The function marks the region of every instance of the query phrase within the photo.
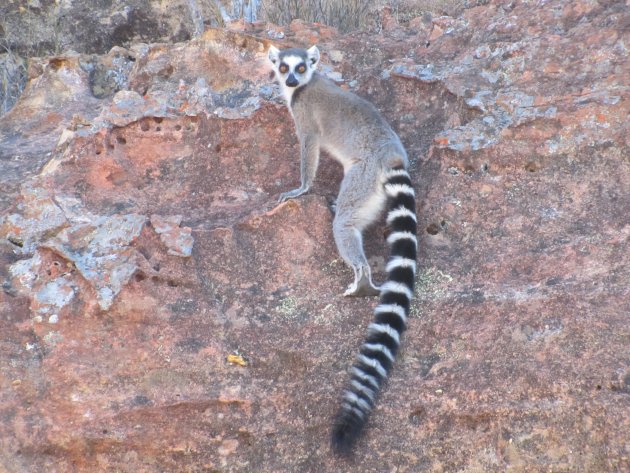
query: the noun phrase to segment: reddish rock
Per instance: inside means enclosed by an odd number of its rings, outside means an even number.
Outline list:
[[[329,450],[330,423],[351,362],[372,316],[373,300],[340,297],[351,276],[335,252],[329,207],[343,173],[325,157],[314,190],[300,199],[277,205],[278,193],[294,187],[299,179],[298,148],[290,116],[269,80],[265,56],[271,25],[252,25],[251,35],[214,29],[186,43],[139,45],[94,59],[76,54],[31,61],[28,86],[13,110],[0,118],[1,181],[0,270],[4,284],[0,303],[0,466],[9,472],[200,471],[620,472],[630,470],[626,433],[630,428],[630,353],[628,349],[630,201],[630,169],[627,127],[629,82],[627,8],[623,3],[550,1],[543,4],[491,3],[465,10],[460,18],[439,18],[442,34],[427,47],[413,25],[381,36],[358,34],[321,39],[322,26],[293,23],[279,47],[319,40],[327,71],[348,88],[372,100],[397,130],[409,152],[418,198],[421,258],[415,302],[397,365],[352,459],[334,459]],[[92,78],[81,67],[88,62],[118,71],[123,88],[105,86],[95,99]],[[366,235],[367,249],[381,279],[385,254],[382,224]]]
[[[382,29],[385,31],[390,31],[395,30],[399,28],[399,24],[396,18],[393,14],[391,6],[385,6],[382,10],[380,14],[381,18]]]

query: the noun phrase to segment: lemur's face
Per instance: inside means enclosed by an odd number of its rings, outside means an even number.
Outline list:
[[[307,84],[310,80],[319,60],[320,56],[318,48],[314,46],[307,50],[294,48],[293,49],[280,50],[270,45],[269,52],[269,58],[276,76],[282,85],[292,88]]]

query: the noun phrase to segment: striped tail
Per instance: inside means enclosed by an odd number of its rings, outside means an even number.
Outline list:
[[[375,319],[368,329],[367,339],[363,344],[353,368],[350,384],[344,393],[341,407],[337,416],[332,438],[332,449],[338,453],[348,453],[361,432],[375,403],[378,392],[387,377],[395,359],[400,343],[400,337],[406,326],[406,321],[413,293],[416,268],[417,241],[416,234],[415,195],[409,175],[405,169],[394,169],[387,172],[384,187],[389,200],[387,223],[392,230],[386,241],[390,246],[390,255],[387,265],[387,279],[381,288],[380,301],[375,310]]]

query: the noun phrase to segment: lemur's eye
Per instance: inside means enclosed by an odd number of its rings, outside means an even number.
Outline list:
[[[280,65],[279,70],[283,74],[288,72],[289,68],[288,65],[287,65],[283,63],[283,64]]]
[[[306,68],[304,64],[300,64],[297,68],[297,72],[301,74],[303,74],[306,70]]]

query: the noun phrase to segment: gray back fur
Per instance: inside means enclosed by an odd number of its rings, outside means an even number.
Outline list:
[[[293,97],[291,108],[299,135],[314,133],[321,136],[321,147],[329,153],[347,169],[349,165],[363,161],[368,161],[379,165],[383,170],[398,167],[407,167],[407,154],[398,137],[374,106],[369,102],[350,92],[343,90],[330,80],[315,72],[308,83],[300,87]]]

